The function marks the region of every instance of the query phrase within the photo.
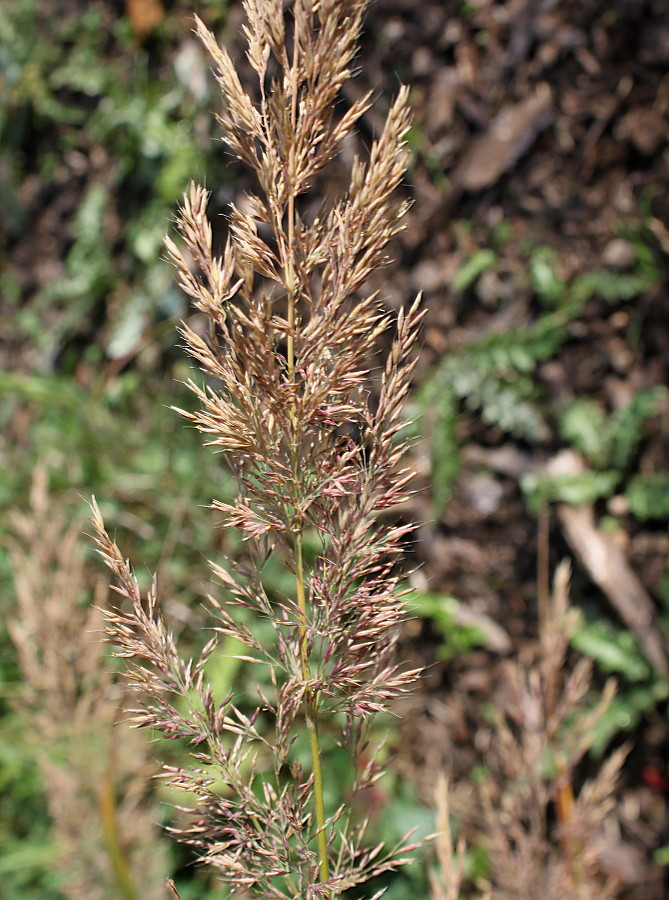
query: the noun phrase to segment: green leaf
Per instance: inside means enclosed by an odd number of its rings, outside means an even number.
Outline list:
[[[472,649],[485,643],[485,635],[481,629],[475,626],[460,624],[457,620],[457,613],[460,605],[457,599],[449,595],[437,594],[415,591],[408,601],[409,612],[420,618],[431,620],[441,632],[442,638],[438,651],[439,659],[448,660],[467,653]]]
[[[661,866],[669,866],[669,844],[656,850],[653,857],[655,863]]]
[[[572,643],[579,652],[595,661],[604,671],[624,675],[627,680],[634,682],[643,681],[651,675],[650,667],[631,632],[617,628],[604,620],[600,619],[582,624],[572,638]]]
[[[419,398],[420,405],[424,411],[424,425],[430,436],[431,466],[431,474],[435,514],[439,514],[447,502],[451,499],[454,486],[460,472],[460,449],[457,428],[459,412],[457,398],[446,384],[440,392],[436,379],[426,385]]]
[[[646,420],[657,414],[659,405],[667,395],[667,389],[663,386],[657,386],[637,393],[629,404],[616,411],[612,417],[610,426],[611,464],[615,467],[621,469],[627,466],[631,461],[634,454],[643,435],[643,427]]]
[[[559,276],[555,265],[556,253],[551,247],[539,247],[530,255],[529,267],[532,285],[536,293],[546,302],[551,305],[556,306],[563,297],[567,286],[565,281]]]
[[[577,506],[592,502],[600,498],[610,496],[620,479],[620,473],[613,471],[600,472],[588,471],[582,473],[551,475],[539,475],[535,473],[528,473],[521,477],[520,484],[531,511],[538,512],[549,502],[562,502]]]
[[[14,846],[6,846],[0,862],[0,875],[5,876],[28,870],[36,870],[51,867],[58,858],[59,852],[58,847],[53,843],[41,841],[37,843],[30,843],[24,841]]]
[[[572,402],[564,411],[560,420],[560,430],[562,437],[583,454],[595,466],[605,465],[609,457],[609,444],[606,414],[599,404],[592,400],[585,398],[580,398]]]
[[[519,378],[512,382],[507,383],[492,378],[485,381],[477,399],[480,405],[482,420],[488,424],[496,425],[504,431],[533,443],[547,437],[547,426],[538,408],[528,397],[532,389],[531,383]],[[470,397],[470,402],[476,398]]]
[[[491,249],[482,249],[473,254],[458,270],[453,278],[452,285],[455,290],[460,292],[465,290],[473,284],[483,272],[487,270],[496,261],[496,254]]]
[[[577,277],[572,284],[572,295],[575,302],[582,306],[593,296],[598,295],[604,300],[612,304],[632,299],[647,292],[657,280],[657,274],[640,269],[636,272],[625,274],[615,271],[605,269],[591,271]]]
[[[630,480],[626,491],[626,495],[632,514],[642,520],[669,518],[669,472],[664,471],[655,473],[639,474]]]
[[[628,731],[634,728],[644,714],[656,707],[658,703],[665,702],[669,693],[669,682],[665,677],[648,683],[639,684],[618,692],[593,730],[592,751],[596,756],[603,753],[612,738],[622,731]]]

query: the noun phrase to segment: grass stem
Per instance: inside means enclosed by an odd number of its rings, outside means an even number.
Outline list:
[[[307,688],[305,695],[305,718],[308,729],[314,787],[314,809],[317,834],[320,877],[323,882],[329,881],[328,844],[325,823],[324,795],[320,745],[318,729],[318,694]],[[289,171],[293,188],[289,191],[287,216],[288,220],[287,249],[285,263],[288,309],[287,364],[289,381],[295,382],[295,332],[297,317],[296,306],[295,261],[295,146],[293,142],[289,154]],[[301,673],[305,684],[311,680],[307,641],[307,615],[303,555],[303,532],[301,522],[297,520],[295,534],[295,566],[297,602],[300,610],[299,635]],[[293,398],[291,414],[293,429],[291,445],[294,492],[296,502],[299,482],[299,462],[296,429],[296,402]],[[293,53],[292,78],[291,125],[294,135],[297,121],[298,63],[298,42],[295,38]]]

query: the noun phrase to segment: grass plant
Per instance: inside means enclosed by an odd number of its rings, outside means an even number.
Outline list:
[[[257,176],[258,190],[230,209],[228,238],[217,256],[204,188],[190,184],[177,222],[184,244],[165,241],[182,287],[209,323],[209,338],[187,324],[181,329],[187,348],[207,377],[206,385],[190,384],[202,404],[198,413],[182,412],[227,459],[240,489],[233,502],[213,501],[225,525],[242,533],[246,551],[241,561],[210,565],[226,598],[209,597],[213,635],[197,660],[183,661],[160,613],[156,580],[144,599],[128,562],[107,532],[95,502],[93,516],[99,551],[116,578],[123,601],[107,615],[107,631],[119,654],[131,660],[129,677],[144,699],[135,712],[135,722],[191,744],[192,764],[165,773],[171,782],[196,798],[188,821],[176,830],[233,888],[272,898],[331,898],[407,861],[408,841],[393,849],[367,845],[365,822],[353,819],[354,800],[377,781],[381,773],[369,740],[369,722],[409,686],[417,673],[399,668],[392,656],[404,610],[396,565],[411,526],[379,515],[406,498],[411,472],[401,463],[407,444],[403,408],[413,368],[412,356],[421,316],[418,301],[397,317],[395,336],[381,376],[378,397],[371,394],[369,373],[379,340],[392,323],[377,295],[364,292],[365,279],[384,261],[386,244],[400,229],[406,205],[393,196],[403,177],[409,116],[406,89],[401,89],[365,162],[355,157],[344,196],[310,215],[304,199],[373,101],[369,93],[344,110],[336,104],[343,84],[351,76],[366,0],[297,0],[286,13],[282,0],[245,0],[247,59],[257,76],[256,95],[246,92],[230,57],[199,19],[195,28],[212,57],[224,100],[219,119],[228,148]],[[267,669],[272,690],[259,692],[257,710],[246,716],[230,696],[216,696],[207,679],[207,665],[223,637],[245,644],[244,657]],[[338,804],[328,807],[322,744],[324,727],[350,752],[351,776]],[[294,581],[291,593],[269,592],[262,574],[271,556],[279,559]],[[272,623],[274,639],[269,645],[254,634],[253,619]],[[316,536],[320,546],[310,566],[304,556],[305,535]],[[299,750],[304,733],[309,747],[306,757]]]
[[[8,541],[18,605],[10,627],[24,681],[15,703],[16,713],[41,770],[49,808],[54,853],[45,865],[55,872],[58,889],[70,900],[158,900],[164,896],[164,870],[167,863],[166,843],[156,824],[157,808],[151,799],[150,781],[156,769],[143,736],[131,730],[126,720],[129,689],[110,664],[107,651],[100,639],[108,590],[101,582],[93,593],[94,575],[86,565],[81,539],[82,522],[50,493],[44,468],[35,471],[28,510],[11,514],[12,539]]]
[[[623,892],[625,885],[615,855],[625,856],[625,845],[612,832],[619,775],[630,746],[620,746],[603,759],[594,775],[584,782],[579,767],[596,740],[597,730],[615,694],[616,683],[609,678],[592,707],[593,661],[583,657],[572,664],[568,657],[569,645],[578,626],[580,612],[571,605],[569,595],[570,565],[565,560],[556,570],[552,597],[541,621],[536,660],[509,662],[502,671],[504,688],[493,726],[488,754],[492,777],[480,785],[481,831],[494,875],[493,898],[531,900],[541,896],[555,900],[578,898],[590,900],[613,900]]]
[[[630,849],[620,837],[615,814],[620,773],[631,746],[620,746],[599,762],[599,768],[585,781],[582,763],[596,742],[597,734],[617,689],[611,678],[599,693],[593,686],[593,662],[585,657],[571,662],[569,647],[579,622],[580,611],[571,605],[569,594],[570,566],[565,560],[556,569],[553,592],[540,619],[538,643],[534,655],[509,661],[502,666],[489,729],[481,729],[477,737],[487,774],[453,790],[454,806],[464,828],[474,834],[474,844],[485,851],[486,872],[474,878],[480,900],[534,900],[539,896],[552,900],[614,900],[629,888]],[[437,865],[431,874],[432,900],[458,900],[467,866],[463,837],[455,850],[448,816],[449,791],[445,782],[436,788],[440,832],[437,842]]]

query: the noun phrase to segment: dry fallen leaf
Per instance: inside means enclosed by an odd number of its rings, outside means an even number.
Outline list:
[[[485,132],[477,138],[467,147],[466,156],[458,165],[453,173],[452,179],[455,186],[468,191],[477,191],[495,184],[500,176],[512,168],[518,160],[530,147],[539,133],[553,121],[552,97],[548,84],[539,84],[535,93],[520,103],[504,107],[494,118]]]
[[[126,0],[126,10],[134,31],[137,36],[141,40],[145,39],[152,30],[163,20],[165,13],[161,0]]]

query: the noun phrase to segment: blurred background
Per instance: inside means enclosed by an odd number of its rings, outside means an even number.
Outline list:
[[[411,546],[412,617],[400,641],[405,659],[426,669],[418,690],[388,723],[390,771],[369,811],[378,835],[393,842],[414,823],[424,835],[434,829],[435,782],[442,772],[452,781],[451,811],[468,844],[463,896],[490,884],[505,896],[472,808],[472,785],[506,777],[495,761],[495,707],[501,707],[508,660],[533,668],[557,562],[572,559],[571,600],[580,611],[564,666],[593,661],[592,691],[581,702],[584,717],[610,674],[618,680],[618,693],[588,738],[588,751],[568,782],[575,795],[612,749],[630,746],[603,828],[602,872],[617,877],[616,895],[662,900],[669,853],[668,789],[669,479],[669,292],[669,24],[665,0],[377,0],[368,12],[358,78],[344,88],[342,110],[370,85],[377,97],[347,155],[368,148],[400,83],[411,83],[415,120],[405,194],[413,203],[388,265],[372,281],[394,311],[423,289],[428,311],[410,410],[415,436],[416,496],[398,515],[421,523]],[[169,407],[192,408],[185,382],[192,373],[175,331],[181,318],[201,328],[177,288],[161,246],[191,177],[211,189],[214,217],[252,183],[221,144],[214,116],[219,100],[206,55],[192,34],[192,12],[204,18],[247,76],[237,0],[5,0],[0,8],[0,599],[0,891],[3,900],[162,897],[167,873],[176,878],[183,900],[225,898],[225,890],[159,833],[174,798],[151,778],[158,760],[179,761],[183,748],[160,745],[113,723],[129,704],[108,653],[91,638],[100,627],[90,603],[106,604],[104,577],[85,538],[87,501],[95,493],[109,526],[145,586],[157,571],[165,614],[186,653],[202,643],[208,576],[205,561],[240,552],[235,536],[221,532],[207,504],[235,493],[229,473]],[[388,886],[388,897],[436,896],[429,852]],[[217,689],[254,697],[253,672],[225,657],[212,675]],[[267,572],[274,591],[291,590],[279,565]],[[546,849],[560,804],[548,796]],[[337,162],[327,191],[345,183]]]

